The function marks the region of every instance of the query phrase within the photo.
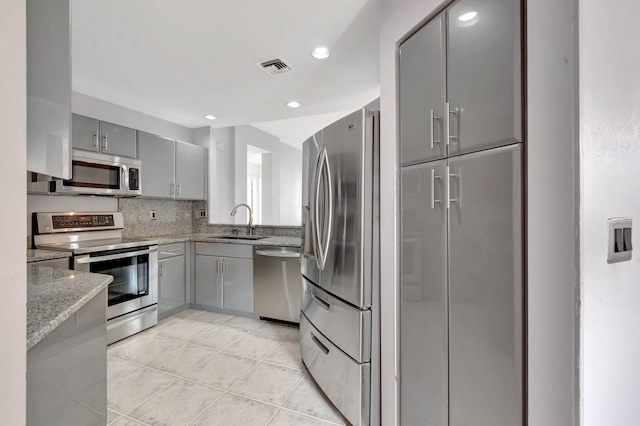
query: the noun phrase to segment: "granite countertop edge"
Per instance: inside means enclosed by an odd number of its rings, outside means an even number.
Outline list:
[[[83,272],[57,269],[42,266],[32,265],[27,269],[28,275],[55,275],[51,279],[39,278],[37,283],[28,285],[27,298],[27,351],[33,347],[79,310],[84,305],[109,285],[113,280],[113,276]],[[62,281],[74,280],[77,285],[70,287],[63,295],[55,283]],[[69,282],[64,282],[60,286],[68,286]],[[51,290],[54,295],[47,294],[47,290]],[[57,296],[60,300],[55,300],[53,296]],[[54,288],[47,289],[47,285]]]
[[[214,243],[237,244],[248,245],[271,246],[301,247],[301,237],[275,236],[269,236],[256,240],[231,239],[221,238],[223,235],[199,233],[196,234],[189,234],[171,235],[151,237],[140,237],[141,240],[157,241],[161,245],[192,241],[195,242],[209,242]]]
[[[41,261],[59,259],[67,258],[71,256],[71,252],[63,251],[59,251],[39,249],[27,249],[27,263],[31,263]]]

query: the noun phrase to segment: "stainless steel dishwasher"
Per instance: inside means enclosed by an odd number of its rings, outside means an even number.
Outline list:
[[[299,261],[300,249],[290,247],[254,246],[253,269],[253,283],[254,313],[260,317],[296,323],[300,323],[300,309],[302,280]]]

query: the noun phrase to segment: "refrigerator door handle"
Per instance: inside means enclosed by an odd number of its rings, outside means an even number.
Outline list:
[[[314,191],[312,195],[312,210],[311,215],[312,233],[314,252],[317,266],[319,270],[323,270],[324,266],[324,262],[322,260],[321,236],[319,214],[319,202],[320,186],[322,182],[323,157],[324,149],[319,153],[316,165],[316,172],[314,178],[314,183],[313,187]]]
[[[327,153],[325,148],[323,157],[325,165],[324,169],[325,173],[326,193],[328,193],[328,217],[326,221],[326,232],[323,232],[323,237],[325,237],[322,244],[323,251],[322,262],[322,268],[323,270],[328,256],[330,238],[332,230],[333,214],[333,207],[334,199],[332,191],[331,169]]]
[[[310,332],[311,338],[312,340],[319,348],[325,355],[329,354],[329,350],[314,334]]]
[[[329,303],[319,298],[312,291],[310,292],[311,298],[311,299],[319,305],[324,309],[328,311],[329,309],[330,311],[331,306]]]

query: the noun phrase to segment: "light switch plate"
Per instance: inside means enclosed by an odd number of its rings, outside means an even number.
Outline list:
[[[627,228],[632,229],[632,219],[628,217],[624,218],[620,218],[608,219],[609,236],[608,243],[608,250],[607,263],[614,263],[631,260],[632,256],[632,250],[622,251],[616,252],[615,248],[616,246],[616,230],[620,230],[619,233],[624,237],[624,229]],[[631,246],[629,241],[627,245]]]

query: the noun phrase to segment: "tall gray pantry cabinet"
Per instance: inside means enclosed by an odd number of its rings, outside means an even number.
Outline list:
[[[400,302],[400,419],[402,425],[445,425],[512,426],[524,423],[524,376],[523,162],[522,3],[514,0],[460,0],[447,6],[401,44],[400,53],[401,261]]]

